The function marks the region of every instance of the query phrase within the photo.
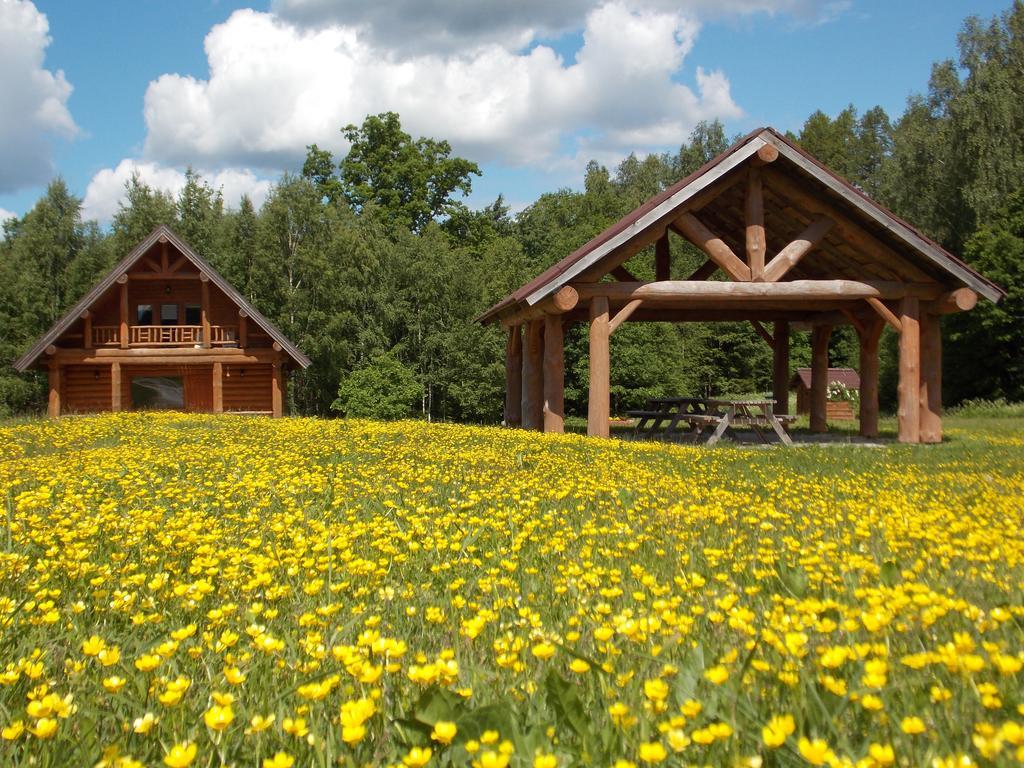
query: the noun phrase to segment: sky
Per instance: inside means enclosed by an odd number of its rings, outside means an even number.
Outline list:
[[[1008,9],[1010,0],[406,0],[267,0],[245,3],[232,0],[0,0],[0,218],[26,213],[57,175],[84,201],[84,216],[108,225],[133,171],[150,185],[177,192],[190,166],[221,191],[230,208],[246,193],[259,205],[282,172],[300,170],[309,143],[343,156],[347,147],[339,128],[385,110],[398,112],[409,134],[450,140],[454,153],[481,164],[468,203],[479,208],[501,195],[517,211],[548,190],[581,186],[585,164],[594,158],[611,168],[631,153],[676,151],[699,120],[721,119],[732,136],[766,125],[795,132],[817,108],[833,116],[851,103],[860,113],[878,104],[896,118],[912,94],[925,91],[932,63],[957,56],[956,37],[967,15],[990,18]]]

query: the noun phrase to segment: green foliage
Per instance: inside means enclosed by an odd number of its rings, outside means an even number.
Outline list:
[[[338,390],[338,397],[331,407],[347,416],[382,419],[400,419],[412,415],[416,401],[422,392],[414,374],[392,355],[386,354],[373,359],[366,365],[355,370],[343,379]]]

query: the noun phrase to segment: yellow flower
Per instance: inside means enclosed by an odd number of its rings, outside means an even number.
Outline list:
[[[762,730],[762,738],[765,745],[770,748],[777,748],[784,744],[788,736],[792,735],[795,731],[795,723],[794,718],[789,714],[773,717],[769,722]]]
[[[569,664],[569,668],[574,672],[581,674],[588,672],[592,666],[583,659],[576,658]]]
[[[230,725],[234,718],[233,708],[229,705],[225,706],[214,704],[204,713],[204,721],[209,729],[216,731],[223,731]]]
[[[533,763],[533,768],[557,768],[558,762],[556,756],[552,754],[538,753],[535,757]]]
[[[729,677],[729,671],[724,665],[718,665],[705,671],[704,677],[715,685],[719,685],[725,682]]]
[[[115,675],[103,679],[102,684],[106,691],[112,694],[116,694],[123,688],[127,681],[125,679]]]
[[[342,740],[348,744],[353,744],[357,743],[363,739],[367,729],[361,724],[356,725],[344,725],[342,728]]]
[[[40,739],[48,739],[54,735],[58,726],[58,720],[51,718],[45,717],[38,720],[34,727],[28,727],[29,732]]]
[[[925,724],[921,718],[915,716],[904,718],[901,723],[901,730],[905,733],[912,735],[920,734],[925,732],[926,728]]]
[[[135,719],[133,723],[133,729],[134,733],[146,735],[159,720],[150,712],[147,712],[143,717]]]
[[[247,676],[236,667],[227,667],[224,671],[224,676],[228,683],[232,685],[239,685],[245,682]]]
[[[143,672],[148,672],[153,670],[160,665],[162,660],[160,656],[151,654],[145,654],[136,660],[135,663],[136,668]]]
[[[276,720],[276,716],[273,712],[265,716],[259,715],[255,715],[251,718],[249,727],[245,732],[247,735],[262,732],[270,728]]]
[[[798,742],[798,749],[801,756],[809,763],[813,765],[822,765],[834,759],[834,754],[825,741],[821,739],[810,740],[805,737],[801,737]]]
[[[165,756],[163,760],[164,764],[171,768],[185,768],[191,764],[195,758],[197,751],[197,747],[194,743],[187,742],[183,743],[175,744]]]
[[[292,768],[295,759],[286,752],[280,751],[270,758],[265,758],[262,762],[262,768]]]
[[[97,656],[106,646],[106,642],[95,634],[88,639],[83,641],[82,648],[83,653],[87,656]]]
[[[0,730],[0,736],[5,740],[16,740],[24,733],[25,729],[23,721],[19,720],[11,723]]]
[[[537,658],[541,660],[547,660],[554,656],[557,647],[545,641],[534,646],[531,650],[532,654]]]
[[[888,744],[884,745],[873,743],[869,747],[869,755],[877,766],[889,766],[895,764],[895,754],[892,746]]]
[[[455,722],[443,721],[438,721],[434,726],[430,735],[432,740],[436,741],[444,745],[450,744],[454,738],[457,732],[457,728]]]
[[[108,667],[118,663],[121,658],[121,653],[119,648],[114,646],[101,649],[97,655],[97,658],[103,666]]]
[[[652,742],[648,743],[640,743],[638,755],[640,760],[646,763],[659,763],[666,759],[667,753],[663,745],[659,742]]]
[[[425,765],[430,761],[432,754],[432,750],[428,748],[413,747],[402,759],[403,764],[410,768],[420,768]]]
[[[309,732],[305,718],[290,718],[283,719],[282,726],[286,733],[299,738],[305,737]]]

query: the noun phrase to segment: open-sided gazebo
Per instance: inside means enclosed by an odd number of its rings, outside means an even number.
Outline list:
[[[564,327],[570,322],[589,322],[589,368],[588,435],[609,436],[609,338],[624,321],[749,321],[773,349],[773,392],[778,413],[788,412],[790,330],[793,326],[812,329],[811,429],[825,431],[829,336],[836,325],[849,324],[857,330],[860,347],[860,433],[868,437],[878,435],[878,342],[885,323],[899,333],[898,439],[906,443],[941,441],[941,315],[974,308],[979,296],[996,302],[1004,291],[834,173],[770,127],[754,131],[688,177],[655,196],[558,263],[483,313],[480,322],[498,322],[508,329],[505,423],[554,433],[563,431]],[[681,236],[705,253],[708,261],[683,280],[673,279],[669,237]],[[654,248],[656,280],[639,282],[623,264],[651,244]],[[729,280],[708,280],[720,270]]]

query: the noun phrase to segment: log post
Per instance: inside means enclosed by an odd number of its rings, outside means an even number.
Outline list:
[[[523,343],[524,350],[522,368],[522,410],[521,415],[522,425],[524,429],[539,430],[543,428],[543,340],[542,336],[544,323],[540,318],[529,321],[526,325]]]
[[[598,296],[592,299],[590,307],[589,356],[588,435],[606,437],[610,436],[610,389],[609,306],[607,298]]]
[[[118,281],[120,284],[120,329],[119,336],[121,349],[127,349],[129,345],[129,333],[128,316],[129,310],[128,291],[127,274],[119,276]]]
[[[774,411],[775,415],[786,415],[789,411],[790,349],[789,322],[781,319],[774,322],[773,345],[773,382],[772,395],[775,400]]]
[[[898,440],[904,443],[918,443],[920,439],[920,413],[921,409],[920,394],[920,343],[919,300],[915,297],[905,297],[900,303],[900,317],[901,329],[899,350],[898,421]]]
[[[248,315],[243,311],[239,310],[238,329],[238,344],[240,348],[244,349],[248,347],[247,330],[247,319]]]
[[[656,241],[655,248],[655,280],[660,281],[669,280],[671,268],[670,245],[667,231]]]
[[[283,367],[280,359],[273,361],[272,368],[271,386],[272,388],[272,417],[279,418],[283,416],[284,385],[283,378]]]
[[[88,309],[82,312],[81,317],[83,321],[83,347],[86,349],[92,349],[93,345],[92,314]]]
[[[202,348],[211,348],[209,313],[210,309],[209,278],[205,273],[200,273],[201,289],[201,314],[202,336]]]
[[[119,412],[123,409],[122,396],[122,386],[121,367],[118,361],[111,362],[111,408],[112,412]]]
[[[218,362],[214,362],[212,366],[212,396],[213,400],[212,407],[213,413],[223,413],[223,374],[222,363]]]
[[[753,281],[761,281],[765,264],[766,244],[764,220],[763,192],[760,167],[752,164],[748,170],[745,211],[746,231],[745,243],[747,259]]]
[[[942,376],[941,347],[941,323],[939,315],[923,312],[920,316],[920,439],[921,443],[939,443],[942,439],[941,412],[941,380]]]
[[[52,419],[58,418],[61,413],[61,380],[62,369],[56,360],[50,360],[48,370],[48,382],[49,386],[48,403],[48,417]]]
[[[508,328],[508,333],[506,349],[506,392],[504,421],[506,426],[520,426],[522,419],[522,367],[523,361],[521,328],[518,324]]]
[[[832,328],[827,325],[817,325],[813,327],[811,339],[812,354],[811,399],[810,408],[810,428],[812,432],[819,433],[827,432],[827,397],[829,360],[828,359],[828,346]]]
[[[543,432],[564,433],[564,358],[562,317],[550,314],[545,316],[543,344]]]
[[[879,362],[878,352],[879,340],[886,323],[879,318],[873,318],[857,329],[859,344],[859,376],[860,380],[859,401],[859,434],[864,437],[873,438],[878,436],[878,421],[879,417],[878,390]]]

